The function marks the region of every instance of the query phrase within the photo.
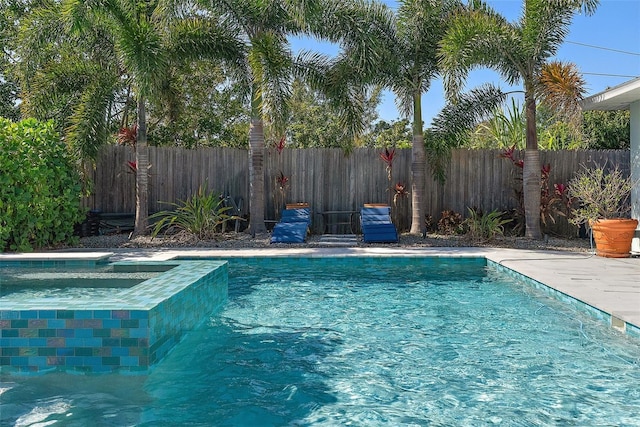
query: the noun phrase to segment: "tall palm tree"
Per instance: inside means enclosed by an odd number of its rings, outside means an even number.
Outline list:
[[[287,38],[288,34],[298,34],[300,29],[283,0],[232,0],[218,1],[204,0],[199,3],[212,13],[211,19],[230,29],[236,36],[236,41],[246,43],[245,60],[247,65],[245,76],[240,76],[246,84],[250,105],[249,149],[250,219],[249,229],[253,234],[266,232],[264,217],[264,177],[265,121],[273,126],[276,132],[281,133],[288,114],[288,98],[290,94],[293,58]]]
[[[412,205],[411,234],[423,234],[425,226],[424,217],[424,203],[426,179],[426,166],[427,158],[423,131],[422,108],[422,95],[428,91],[432,81],[438,74],[437,46],[445,33],[452,11],[460,5],[459,0],[401,0],[397,13],[397,37],[390,47],[392,61],[387,61],[388,67],[380,68],[386,71],[388,79],[387,84],[394,92],[399,110],[405,117],[412,119],[413,138],[412,142],[411,185]]]
[[[445,74],[444,82],[448,94],[454,98],[460,91],[470,70],[477,67],[489,67],[499,72],[508,84],[513,85],[520,83],[524,88],[526,127],[526,145],[523,175],[525,219],[525,232],[527,237],[538,239],[542,237],[540,222],[540,190],[541,174],[536,127],[536,103],[541,91],[543,71],[549,68],[549,59],[555,55],[565,38],[574,15],[580,11],[589,14],[594,13],[599,0],[524,0],[521,18],[512,24],[481,0],[470,0],[468,7],[458,13],[440,46],[441,64]],[[554,81],[554,87],[566,89],[557,93],[565,95],[565,107],[575,103],[580,90],[566,90],[567,86]]]
[[[169,61],[163,46],[166,35],[164,26],[154,13],[158,3],[113,0],[97,1],[66,0],[63,4],[63,12],[72,30],[81,33],[86,30],[96,27],[102,28],[112,39],[119,67],[129,76],[136,95],[137,133],[135,148],[135,160],[137,168],[136,179],[136,210],[134,235],[146,234],[148,223],[148,169],[149,165],[146,126],[146,103],[148,98],[152,96],[159,83],[167,73]]]

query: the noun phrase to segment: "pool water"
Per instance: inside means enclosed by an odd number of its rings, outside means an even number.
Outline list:
[[[586,425],[634,426],[640,425],[640,342],[545,296],[522,282],[484,266],[484,261],[381,259],[363,264],[355,260],[336,260],[319,264],[292,261],[288,264],[277,263],[273,266],[231,262],[228,304],[223,311],[212,317],[205,328],[192,332],[147,376],[83,376],[53,373],[36,377],[4,376],[1,383],[0,410],[2,425],[122,426],[127,425],[271,426],[292,425],[413,425],[418,426],[507,425],[511,426]]]
[[[6,267],[0,269],[0,303],[8,303],[13,301],[34,300],[42,298],[97,298],[112,295],[114,289],[130,288],[146,280],[161,274],[160,272],[129,272],[115,271],[112,266],[104,266],[89,268],[69,268],[59,269],[51,268],[45,269],[18,267],[14,268]]]

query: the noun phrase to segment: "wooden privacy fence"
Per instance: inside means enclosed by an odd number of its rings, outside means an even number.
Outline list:
[[[277,220],[280,205],[286,202],[308,202],[313,212],[340,210],[359,210],[364,203],[394,203],[394,185],[399,182],[405,184],[410,194],[411,150],[396,150],[390,182],[384,162],[380,158],[380,150],[364,148],[345,154],[341,149],[286,149],[280,153],[273,149],[265,149],[265,219]],[[192,196],[202,184],[211,190],[243,200],[243,212],[248,213],[249,190],[248,173],[248,154],[246,150],[229,148],[203,148],[194,150],[172,147],[149,147],[149,213],[172,208],[163,202],[178,202]],[[443,210],[453,210],[466,216],[468,207],[475,207],[487,212],[494,210],[509,210],[517,207],[514,191],[520,171],[511,161],[500,157],[501,150],[474,150],[458,149],[453,151],[451,161],[446,170],[447,180],[443,186],[431,178],[431,170],[427,167],[425,203],[425,213],[438,220]],[[108,146],[100,154],[93,175],[93,192],[85,204],[90,208],[104,212],[125,213],[135,212],[135,176],[127,166],[127,161],[134,161],[134,153],[130,147]],[[581,165],[606,164],[617,165],[627,176],[630,172],[630,153],[624,150],[581,150],[577,151],[541,151],[541,163],[551,165],[550,184],[568,182]],[[409,226],[411,217],[411,194],[395,198],[394,220],[401,230]],[[280,191],[276,178],[281,173],[289,178],[284,191]],[[322,232],[321,216],[314,215],[313,232]],[[522,159],[524,154],[516,152],[514,157]]]

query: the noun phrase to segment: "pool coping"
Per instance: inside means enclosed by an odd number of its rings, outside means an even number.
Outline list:
[[[110,258],[114,255],[115,252],[107,251],[105,252],[53,252],[31,253],[0,253],[0,266],[14,262],[27,262],[36,264],[43,262],[56,262],[67,263],[72,261],[76,264],[93,265],[104,262],[108,262]]]
[[[492,262],[516,272],[526,278],[593,308],[609,317],[611,326],[640,337],[640,258],[603,258],[592,254],[558,251],[468,247],[410,247],[376,246],[372,247],[339,247],[327,248],[309,247],[230,249],[208,248],[160,249],[108,249],[112,260],[135,261],[169,261],[179,257],[211,257],[222,258],[245,257],[376,257],[401,256],[406,257],[483,257]],[[66,252],[39,253],[43,257],[65,257],[98,255],[106,252]],[[11,259],[17,259],[22,255],[14,254]],[[25,254],[35,258],[38,254]],[[0,263],[6,255],[0,255]]]

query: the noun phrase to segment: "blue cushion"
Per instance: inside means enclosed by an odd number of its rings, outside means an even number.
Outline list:
[[[285,223],[281,222],[276,224],[274,227],[271,238],[271,243],[303,243],[306,239],[308,224],[305,222],[293,222]]]
[[[283,210],[281,214],[281,218],[280,222],[290,223],[291,222],[303,222],[310,223],[310,212],[308,208],[301,208],[297,209],[287,209]]]
[[[361,211],[361,224],[363,235],[363,239],[365,243],[370,243],[374,242],[379,243],[387,243],[398,242],[398,236],[397,231],[391,220],[390,213],[390,207],[386,206],[384,207],[364,207]]]

